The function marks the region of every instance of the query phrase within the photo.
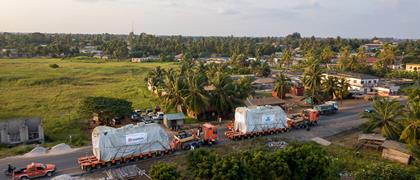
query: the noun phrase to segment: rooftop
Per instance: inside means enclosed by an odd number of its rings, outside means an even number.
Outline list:
[[[327,73],[324,73],[330,76],[345,77],[350,78],[367,79],[378,79],[380,78],[372,75],[359,73],[348,72],[342,73],[331,72]]]
[[[275,97],[264,97],[266,98],[261,98],[247,99],[245,102],[246,105],[249,106],[256,106],[273,105],[280,105],[285,104],[285,101],[279,98]]]

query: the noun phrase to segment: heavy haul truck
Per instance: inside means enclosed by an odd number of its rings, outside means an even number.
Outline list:
[[[177,150],[187,150],[193,148],[197,148],[203,145],[210,144],[214,144],[218,139],[216,127],[208,123],[204,124],[199,130],[195,130],[191,132],[183,132],[175,135],[171,141],[170,134],[159,125],[154,123],[149,124],[139,123],[136,125],[127,125],[120,128],[116,128],[101,126],[95,128],[92,133],[92,141],[93,155],[78,158],[78,162],[82,170],[89,171],[93,169],[98,169],[104,167],[110,167],[116,165],[163,155],[169,154]]]
[[[287,124],[287,116],[281,107],[277,106],[257,106],[255,107],[242,107],[236,108],[235,113],[235,120],[231,123],[227,125],[228,130],[225,132],[225,136],[229,139],[236,140],[258,136],[273,134],[284,132],[288,130],[289,128]]]
[[[227,125],[228,131],[225,132],[225,136],[229,139],[236,140],[258,136],[275,134],[284,132],[289,130],[293,128],[307,128],[317,124],[319,119],[319,114],[317,110],[312,109],[308,109],[304,110],[300,113],[296,114],[292,114],[288,116],[281,107],[277,106],[258,106],[254,107],[244,107],[236,108],[235,113],[235,120]]]
[[[308,128],[312,126],[314,126],[318,124],[319,117],[319,113],[317,110],[311,109],[305,109],[300,113],[292,114],[288,115],[287,119],[288,127],[291,128]]]

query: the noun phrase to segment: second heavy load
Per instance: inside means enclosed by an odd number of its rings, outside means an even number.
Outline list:
[[[236,108],[235,113],[235,118],[233,126],[233,131],[238,132],[244,133],[248,133],[260,131],[265,131],[273,129],[282,129],[287,128],[287,116],[281,107],[277,106],[259,106],[255,107],[242,107]]]
[[[139,123],[135,125],[127,125],[120,128],[115,128],[103,126],[99,126],[94,129],[92,133],[92,137],[93,153],[98,160],[107,161],[124,157],[132,156],[150,152],[159,151],[164,151],[170,149],[170,141],[169,136],[167,133],[160,125],[152,123],[152,124]]]

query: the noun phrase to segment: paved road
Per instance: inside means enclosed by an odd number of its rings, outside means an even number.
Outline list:
[[[326,116],[321,116],[319,125],[308,131],[304,129],[293,130],[287,133],[275,135],[289,140],[295,140],[304,141],[309,140],[314,137],[321,137],[325,138],[349,130],[359,127],[364,121],[359,117],[359,113],[363,111],[366,107],[370,106],[370,103],[362,101],[357,101],[354,100],[350,101],[345,101],[343,106],[337,114]],[[78,167],[77,158],[82,156],[91,155],[91,147],[85,147],[76,151],[66,154],[50,156],[45,156],[29,158],[16,158],[16,157],[1,159],[0,161],[1,169],[6,168],[9,163],[18,167],[22,167],[32,162],[50,163],[57,164],[58,174],[69,173],[74,173],[81,172]],[[221,127],[219,130],[219,136],[221,141],[226,141],[222,134],[226,128]],[[6,179],[6,177],[1,173],[0,179]]]

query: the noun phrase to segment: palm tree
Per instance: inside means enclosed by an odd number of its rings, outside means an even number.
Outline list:
[[[406,125],[404,129],[401,134],[400,139],[401,140],[409,144],[414,145],[420,145],[420,102],[415,100],[417,99],[416,98],[412,98],[414,99],[411,99],[407,106],[408,112],[407,110],[406,118],[404,124]]]
[[[338,81],[336,77],[330,76],[328,78],[324,79],[322,83],[322,87],[324,91],[325,92],[328,99],[332,99],[338,95],[336,95],[338,88]]]
[[[321,53],[321,59],[323,63],[329,63],[332,58],[333,58],[334,54],[334,52],[332,51],[330,46],[325,46],[327,47],[324,47]]]
[[[242,104],[242,100],[244,100],[239,96],[237,95],[236,86],[235,88],[236,84],[233,81],[228,75],[228,74],[222,72],[218,72],[210,81],[214,88],[215,89],[211,90],[210,91],[211,102],[213,109],[214,107],[218,115],[225,114],[225,112],[232,112],[233,109],[237,106]]]
[[[186,91],[185,89],[187,84],[185,83],[185,79],[173,70],[170,70],[166,75],[164,83],[164,90],[163,90],[161,98],[162,98],[165,105],[168,109],[175,109],[180,112],[186,112],[185,103],[184,105]]]
[[[157,67],[148,73],[147,78],[146,76],[145,80],[151,88],[151,89],[153,92],[157,92],[157,91],[163,84],[164,80],[164,76],[166,72],[165,69],[163,69],[159,66]]]
[[[204,88],[207,83],[204,76],[199,74],[193,74],[188,77],[187,78],[187,83],[188,85],[185,90],[186,91],[184,99],[185,101],[185,107],[186,105],[188,115],[192,117],[196,118],[198,114],[204,112],[207,108],[209,104],[209,98],[207,97],[207,93]]]
[[[390,44],[385,44],[384,47],[383,51],[380,52],[380,58],[383,63],[383,69],[388,69],[388,65],[390,65],[394,63],[396,58],[395,52],[395,48]]]
[[[348,46],[344,47],[340,50],[340,57],[339,55],[337,67],[340,71],[346,71],[348,66],[348,62],[350,57],[350,47]]]
[[[319,64],[320,62],[311,55],[308,55],[307,59],[305,63],[306,64],[306,68],[304,70],[302,81],[305,87],[305,90],[306,98],[310,98],[312,104],[316,102],[315,101],[319,102],[320,98],[319,94],[321,89],[321,80],[322,70]]]
[[[283,53],[281,61],[282,63],[279,64],[281,65],[283,63],[285,64],[287,68],[290,68],[291,61],[292,59],[292,55],[289,49],[285,49],[285,51]]]
[[[280,74],[279,78],[276,80],[274,89],[272,90],[277,93],[277,97],[281,98],[279,99],[284,99],[289,88],[290,88],[290,84],[288,79],[284,74]]]
[[[337,81],[337,87],[336,92],[335,94],[337,98],[341,100],[341,105],[345,96],[346,97],[349,93],[349,90],[348,89],[350,85],[346,79],[344,78],[342,78]]]
[[[369,120],[364,124],[365,128],[365,131],[370,132],[376,128],[380,128],[381,134],[390,139],[395,139],[393,140],[399,139],[402,130],[402,126],[400,122],[403,115],[403,110],[404,106],[400,104],[400,102],[386,98],[381,98],[374,101],[372,106],[373,110],[371,113],[363,112],[361,117]]]

